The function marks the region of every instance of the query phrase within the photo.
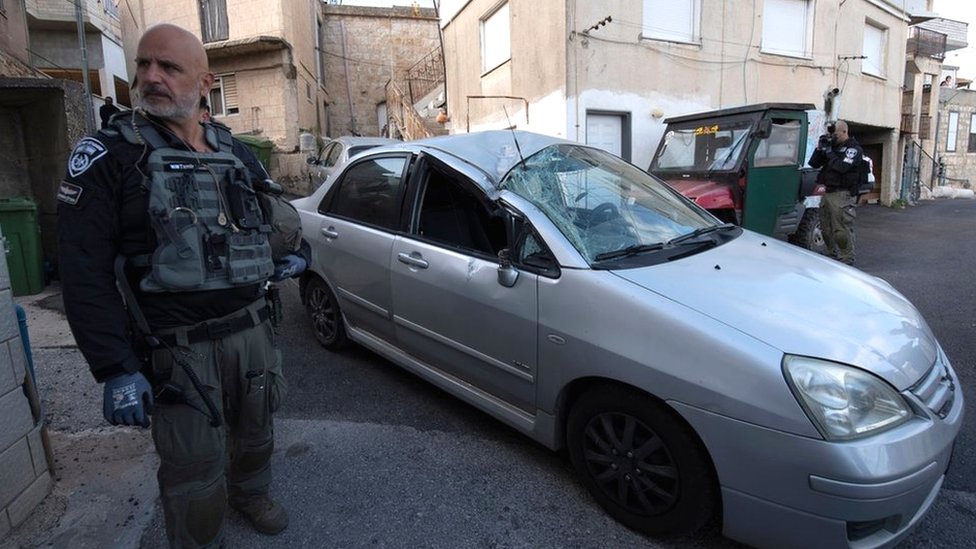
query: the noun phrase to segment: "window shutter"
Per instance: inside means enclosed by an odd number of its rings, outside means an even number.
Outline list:
[[[765,0],[763,11],[763,31],[761,48],[763,52],[798,57],[806,57],[810,56],[809,47],[809,35],[808,18],[809,0]]]
[[[695,24],[697,16],[696,11],[697,0],[645,0],[644,5],[642,32],[644,37],[649,38],[681,42],[692,42],[697,41]]]
[[[236,79],[236,75],[231,74],[221,76],[223,90],[224,92],[226,114],[235,114],[239,112],[239,108]]]

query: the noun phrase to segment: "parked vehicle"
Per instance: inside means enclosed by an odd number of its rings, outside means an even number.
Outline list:
[[[875,547],[899,541],[920,521],[938,494],[963,417],[963,396],[950,363],[918,311],[885,281],[807,251],[718,220],[653,176],[604,151],[589,146],[524,132],[497,131],[449,136],[372,149],[350,161],[324,189],[296,201],[311,261],[299,287],[318,341],[332,351],[357,342],[553,449],[565,448],[584,485],[609,514],[631,528],[653,535],[689,532],[720,519],[725,536],[758,547]]]
[[[808,111],[816,109],[812,104],[786,103],[763,103],[666,118],[667,127],[648,170],[721,219],[760,233],[786,239],[802,247],[820,252],[825,249],[820,229],[818,209],[825,187],[816,184],[817,170],[806,166],[809,129]]]
[[[329,178],[328,177],[352,157],[359,153],[374,147],[399,142],[396,140],[387,138],[348,136],[343,136],[331,140],[325,145],[318,156],[310,156],[306,159],[309,166],[309,178],[310,190],[316,189]]]

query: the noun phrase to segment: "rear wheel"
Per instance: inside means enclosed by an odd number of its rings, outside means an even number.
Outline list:
[[[634,530],[653,535],[673,535],[694,533],[708,523],[716,509],[717,493],[710,459],[694,433],[675,412],[651,397],[629,389],[603,386],[589,391],[581,397],[570,412],[567,424],[567,442],[571,461],[591,494],[615,519]]]
[[[331,350],[339,350],[346,346],[348,342],[340,309],[334,294],[327,284],[321,279],[316,277],[309,280],[306,290],[306,308],[317,340],[324,347]]]
[[[820,222],[820,214],[819,209],[814,208],[810,208],[805,210],[802,218],[795,233],[790,238],[790,242],[799,246],[824,255],[826,250]]]

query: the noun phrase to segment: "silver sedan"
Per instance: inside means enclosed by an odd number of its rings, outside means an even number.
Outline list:
[[[565,448],[584,485],[609,514],[629,527],[653,535],[688,533],[720,519],[725,536],[759,547],[878,547],[896,544],[921,520],[939,492],[964,412],[963,396],[950,363],[919,312],[886,282],[821,256],[719,221],[650,175],[612,155],[588,146],[525,132],[501,131],[459,135],[375,148],[355,158],[313,195],[293,202],[300,212],[311,266],[300,281],[301,294],[321,345],[337,351],[351,341],[366,347],[553,449]]]

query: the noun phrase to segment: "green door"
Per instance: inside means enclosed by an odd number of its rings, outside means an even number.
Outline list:
[[[750,145],[747,157],[747,176],[743,212],[743,226],[759,233],[776,236],[784,236],[793,232],[799,220],[796,215],[796,207],[799,200],[800,174],[799,169],[805,162],[807,116],[805,112],[771,111],[763,117],[772,121],[769,137],[754,140]]]

